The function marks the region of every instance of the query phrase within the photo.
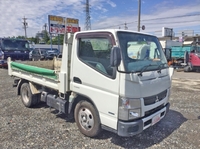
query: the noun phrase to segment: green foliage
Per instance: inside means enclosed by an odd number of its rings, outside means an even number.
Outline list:
[[[28,40],[32,43],[33,42],[36,44],[40,43],[39,42],[39,38],[35,37],[31,37],[26,39]],[[21,37],[21,39],[22,39],[22,38]]]
[[[58,35],[60,36],[52,37],[52,44],[55,45],[59,45],[57,44],[62,45],[63,43],[64,35]],[[47,44],[51,44],[51,40],[49,38],[49,42],[48,40]]]
[[[49,33],[45,30],[43,32],[44,36],[43,40],[45,43],[49,43],[48,42],[50,39]]]
[[[16,36],[18,37],[13,36],[12,38],[21,39],[26,39],[25,36]]]
[[[43,30],[44,38],[41,40],[37,35],[37,33],[35,37],[24,38],[26,37],[24,36],[20,36],[14,37],[16,36],[11,37],[7,37],[7,38],[22,39],[26,39],[30,41],[30,42],[34,42],[35,44],[39,44],[40,42],[44,42],[46,44],[51,44],[50,36],[48,32],[49,31]],[[59,44],[60,45],[64,44],[63,43],[64,35],[60,35],[58,36],[52,37],[52,44],[57,45]],[[59,40],[58,38],[59,36]]]

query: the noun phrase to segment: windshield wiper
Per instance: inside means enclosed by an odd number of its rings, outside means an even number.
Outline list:
[[[148,67],[152,66],[156,66],[158,65],[154,65],[151,64],[143,66],[139,74],[138,75],[138,76],[142,76],[142,74]]]
[[[159,63],[158,69],[160,69],[156,72],[161,73],[162,67],[163,69],[164,65],[168,64],[166,63],[161,63],[160,65]]]

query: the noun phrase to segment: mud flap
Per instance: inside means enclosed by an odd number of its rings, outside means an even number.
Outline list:
[[[41,93],[41,90],[40,92],[36,85],[32,84],[34,83],[29,82],[29,84],[31,91],[32,94],[37,94]]]

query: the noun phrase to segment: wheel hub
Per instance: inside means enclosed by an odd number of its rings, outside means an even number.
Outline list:
[[[94,121],[93,116],[90,110],[85,108],[82,108],[79,113],[79,121],[82,127],[86,130],[87,130],[91,129],[94,125]]]

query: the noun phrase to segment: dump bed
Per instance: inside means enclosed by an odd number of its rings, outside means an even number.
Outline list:
[[[8,72],[10,76],[12,76],[24,79],[30,81],[28,82],[33,82],[39,84],[53,89],[58,90],[59,86],[58,87],[59,79],[59,74],[61,63],[61,61],[57,59],[55,59],[51,61],[25,61],[15,62],[10,60],[12,59],[8,58]]]
[[[171,47],[172,51],[171,50],[172,56],[172,58],[177,59],[185,58],[184,57],[186,51],[190,52],[191,50],[191,46],[175,46]]]

